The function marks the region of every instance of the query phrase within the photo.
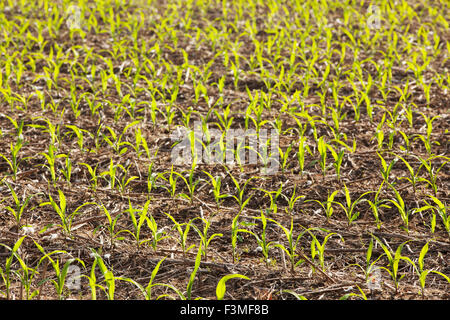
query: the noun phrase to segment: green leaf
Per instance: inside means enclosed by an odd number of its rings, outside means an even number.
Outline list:
[[[372,255],[373,245],[373,238],[371,238],[367,252],[366,259],[366,264],[368,265],[370,264],[370,260]]]
[[[23,236],[17,240],[14,246],[11,251],[12,251],[12,254],[16,253],[19,248],[26,237],[27,236]]]
[[[429,246],[429,242],[427,242],[423,247],[421,250],[418,261],[419,265],[419,268],[422,272],[424,264],[423,260],[428,250]]]
[[[221,278],[217,285],[216,290],[216,294],[217,300],[223,300],[226,290],[226,282],[231,279],[236,278],[241,278],[243,279],[250,280],[249,278],[243,275],[239,274],[229,274],[231,275],[227,275]]]
[[[189,301],[191,298],[191,294],[193,285],[196,275],[197,272],[201,262],[202,252],[202,242],[200,242],[199,249],[197,253],[197,258],[196,256],[195,264],[194,268],[190,276],[189,282],[188,283],[186,296]]]

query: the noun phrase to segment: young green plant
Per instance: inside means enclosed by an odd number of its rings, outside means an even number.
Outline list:
[[[382,248],[388,260],[388,266],[386,267],[381,266],[380,268],[387,271],[391,277],[394,283],[395,289],[395,293],[398,293],[399,283],[401,279],[406,275],[399,275],[399,265],[400,261],[405,261],[413,265],[414,265],[412,261],[407,257],[400,255],[403,248],[409,241],[404,242],[399,245],[394,253],[389,247],[378,238],[373,235],[372,236],[378,243]]]

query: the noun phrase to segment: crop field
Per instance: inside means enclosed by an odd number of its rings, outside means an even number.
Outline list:
[[[52,1],[0,0],[0,299],[14,300],[93,299],[127,300],[131,299],[330,300],[450,299],[450,27],[449,0],[344,1],[326,0],[145,0]]]

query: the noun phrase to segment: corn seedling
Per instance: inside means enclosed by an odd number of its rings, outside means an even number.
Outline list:
[[[269,260],[269,249],[276,243],[272,242],[268,242],[267,239],[266,228],[267,230],[267,221],[268,221],[264,214],[262,210],[261,211],[261,216],[259,217],[254,217],[254,219],[259,220],[261,221],[262,227],[261,235],[260,236],[254,232],[251,231],[246,229],[242,229],[241,232],[249,233],[250,234],[255,237],[256,240],[258,244],[258,248],[260,248],[263,255],[266,266],[268,266]]]
[[[319,200],[314,199],[310,200],[306,200],[304,201],[305,203],[314,201],[320,205],[324,211],[326,215],[326,216],[328,223],[334,211],[332,204],[335,203],[334,199],[339,190],[335,190],[331,195],[329,193],[326,201],[322,202]]]
[[[19,152],[22,148],[24,146],[23,142],[24,141],[20,138],[19,137],[14,145],[11,141],[10,146],[10,150],[11,160],[6,157],[5,155],[0,153],[0,157],[2,157],[7,163],[11,171],[14,180],[15,182],[17,178],[17,174],[19,170],[19,164],[26,158],[20,159],[19,158]]]
[[[299,140],[299,146],[298,148],[297,157],[300,169],[300,174],[302,175],[305,170],[305,159],[306,151],[312,155],[312,153],[309,147],[306,142],[307,138],[306,136],[302,136]]]
[[[221,233],[215,233],[209,236],[208,231],[211,225],[211,221],[201,217],[197,217],[204,223],[203,230],[201,230],[194,224],[191,225],[198,234],[201,239],[202,245],[202,250],[205,262],[206,261],[208,260],[207,250],[212,240],[217,237],[221,237],[224,235]]]
[[[184,181],[186,186],[188,190],[188,193],[181,193],[178,195],[190,201],[191,205],[193,202],[194,198],[194,194],[196,190],[197,185],[203,180],[199,179],[195,179],[194,177],[194,173],[195,163],[194,163],[192,168],[189,172],[187,178],[185,177],[180,173],[174,173],[176,174]]]
[[[320,242],[314,234],[309,230],[308,231],[308,232],[311,236],[313,240],[312,239],[311,246],[311,260],[314,261],[316,256],[318,256],[320,266],[324,272],[326,271],[325,264],[325,246],[328,241],[333,235],[337,235],[339,237],[342,242],[344,242],[344,240],[342,236],[336,233],[331,232],[327,234],[324,238],[323,242],[321,244]],[[329,231],[324,230],[327,232]]]
[[[281,168],[283,173],[284,173],[289,159],[289,155],[292,150],[293,145],[291,143],[286,149],[283,153],[282,149],[280,147],[278,148],[280,156],[281,156]]]
[[[26,199],[19,200],[19,198],[13,188],[6,182],[5,183],[8,187],[14,200],[14,209],[10,206],[6,206],[6,209],[11,213],[15,220],[16,224],[16,225],[19,229],[21,225],[21,221],[29,202],[33,196],[34,195],[30,195],[25,198]]]
[[[435,197],[436,196],[437,196],[438,187],[437,186],[437,176],[438,174],[445,165],[450,162],[450,160],[448,157],[438,156],[434,156],[425,160],[420,157],[416,157],[421,163],[420,168],[419,166],[418,173],[423,166],[427,172],[429,176],[429,180],[427,179],[422,178],[421,181],[423,181],[429,184],[433,191]],[[431,163],[431,160],[437,159],[438,158],[442,158],[448,161],[444,161],[439,165],[438,169],[434,170],[434,168]]]
[[[11,277],[14,270],[11,269],[14,259],[15,258],[17,258],[18,254],[17,252],[19,249],[26,236],[23,236],[17,240],[14,245],[12,249],[1,242],[0,245],[4,247],[8,250],[11,251],[11,255],[6,259],[4,266],[4,271],[0,266],[0,274],[2,278],[4,285],[5,289],[4,296],[5,294],[7,300],[10,300],[10,293],[11,295],[10,289],[12,281],[12,277]]]
[[[431,156],[433,155],[431,150],[432,146],[433,143],[439,145],[439,142],[435,141],[431,141],[431,136],[433,128],[433,121],[440,117],[441,116],[437,115],[433,117],[429,117],[423,113],[421,111],[420,113],[423,117],[426,123],[426,136],[419,134],[413,135],[413,141],[417,140],[418,139],[422,141],[428,154]]]
[[[186,297],[189,300],[191,300],[192,295],[192,291],[193,285],[196,275],[197,272],[200,266],[201,259],[202,255],[202,242],[200,242],[198,251],[197,256],[195,261],[195,265],[193,270],[190,276],[189,283],[188,281]]]
[[[102,287],[97,283],[97,279],[95,274],[95,270],[97,265],[97,259],[95,259],[95,256],[93,251],[92,255],[94,256],[94,261],[91,267],[90,274],[88,275],[81,275],[82,278],[86,278],[88,280],[90,289],[91,289],[91,300],[97,300],[97,288],[98,288]]]
[[[238,240],[241,241],[242,239],[239,235],[239,233],[246,232],[248,231],[245,229],[240,228],[240,226],[245,227],[249,225],[248,223],[241,221],[239,221],[240,213],[239,213],[233,218],[231,226],[231,235],[232,253],[232,257],[233,263],[236,263],[238,258],[237,251],[237,244]]]
[[[119,165],[116,166],[119,168],[121,168],[122,172],[121,178],[117,179],[118,189],[121,194],[122,194],[125,192],[126,188],[130,183],[132,181],[139,178],[136,176],[134,176],[128,177],[128,173],[130,165],[126,168],[119,164]]]
[[[373,203],[372,201],[368,199],[366,200],[367,202],[370,206],[376,222],[378,230],[379,229],[381,228],[381,223],[379,213],[379,209],[382,208],[392,208],[389,206],[382,203],[386,201],[386,199],[382,200],[379,200],[379,196],[381,191],[384,184],[384,181],[383,181],[377,191],[375,195]]]
[[[61,168],[60,170],[65,180],[69,185],[71,184],[72,168],[72,162],[69,155],[68,154],[65,158],[65,167]]]
[[[277,191],[270,191],[259,188],[256,188],[254,189],[259,190],[265,193],[264,197],[263,198],[267,196],[270,198],[270,206],[269,208],[270,212],[274,213],[275,214],[277,213],[278,207],[276,203],[278,198],[281,194],[283,186],[283,184],[280,184],[280,186]],[[266,211],[268,211],[267,208]]]
[[[138,287],[138,288],[141,292],[146,300],[151,300],[152,296],[152,288],[158,285],[159,284],[154,284],[153,282],[157,274],[162,263],[166,258],[167,257],[165,257],[158,261],[158,262],[152,272],[151,275],[150,279],[146,287],[144,287],[135,281],[129,278],[117,278],[117,279],[129,282],[133,284]]]
[[[124,212],[128,213],[132,223],[133,231],[126,229],[119,231],[116,235],[123,232],[128,233],[134,238],[136,245],[138,251],[142,245],[150,241],[150,239],[146,239],[142,240],[141,235],[142,228],[148,219],[147,214],[148,216],[148,208],[150,204],[150,200],[147,200],[142,209],[135,209],[132,205],[130,200],[129,203],[129,208]]]
[[[95,287],[91,287],[91,289],[96,290],[96,287],[100,288],[105,294],[108,300],[114,300],[114,296],[116,287],[116,278],[111,270],[108,269],[102,258],[99,253],[98,253],[93,249],[91,249],[93,255],[96,263],[98,266],[100,271],[104,278],[104,282],[106,283],[106,287],[99,284],[95,283]],[[94,300],[96,295],[92,295]],[[93,270],[95,266],[93,263]],[[91,275],[92,278],[92,272]],[[95,277],[94,280],[95,282]]]
[[[196,275],[201,263],[202,251],[201,247],[202,243],[200,241],[199,248],[196,258],[194,267],[192,271],[187,285],[186,292],[184,293],[179,290],[175,287],[171,285],[162,283],[159,283],[155,284],[155,285],[168,287],[177,293],[181,300],[191,300],[192,298],[192,290]]]
[[[14,275],[18,278],[21,284],[20,289],[20,299],[23,300],[23,289],[25,292],[25,299],[28,300],[34,298],[39,292],[39,288],[31,292],[32,288],[31,288],[33,280],[36,274],[38,274],[37,267],[34,269],[27,266],[25,261],[21,258],[19,253],[19,249],[23,242],[26,237],[25,235],[17,240],[12,248],[0,243],[0,245],[11,251],[11,255],[6,259],[5,270],[0,269],[0,275],[2,278],[5,285],[6,291],[6,299],[10,299],[11,276]],[[14,258],[19,263],[20,269],[15,270],[11,268],[13,263]]]
[[[272,298],[270,269],[280,263],[281,280],[306,265],[335,283],[323,270],[335,259],[341,259],[332,269],[342,275],[348,265],[358,262],[362,283],[350,284],[339,294],[322,287],[304,296],[353,300],[386,297],[385,287],[373,291],[372,281],[383,265],[396,283],[404,273],[412,275],[422,296],[432,299],[445,295],[446,278],[432,271],[441,271],[445,255],[434,240],[422,248],[430,236],[450,236],[448,208],[448,112],[450,45],[446,31],[450,28],[447,1],[300,1],[225,0],[135,1],[109,0],[95,1],[0,1],[0,163],[0,288],[0,299],[34,298],[127,299],[141,294],[144,299],[195,299],[199,294],[220,299],[244,297],[245,290],[224,293],[226,280],[242,276],[223,274],[204,285],[201,267],[220,263],[212,258],[232,259],[237,268],[254,263],[253,246],[259,258],[272,261],[257,272],[258,298]],[[378,230],[387,239],[402,239],[394,233],[397,226],[409,231],[408,238],[425,239],[415,257],[414,265],[383,240],[391,255],[390,259],[374,238],[354,243],[346,238],[364,238],[364,230]],[[130,275],[117,255],[126,254],[129,243],[136,254],[170,252],[171,258],[152,260],[154,269],[138,277],[149,276],[144,282]],[[81,279],[90,286],[74,292],[70,284],[70,270],[84,265],[73,255],[82,241],[97,248]],[[199,258],[192,262],[183,288],[178,288],[181,264],[193,252]],[[344,234],[345,244],[332,249],[330,241],[345,223],[354,234]],[[305,298],[299,289],[289,291],[282,280],[277,298]],[[298,223],[312,217],[316,226],[331,230],[309,229],[313,237]],[[164,285],[157,274],[171,260]],[[416,293],[411,285],[398,289],[404,297]],[[18,252],[10,248],[22,235],[27,235]],[[56,242],[76,248],[51,248]],[[101,254],[102,245],[116,258]],[[226,235],[231,246],[218,245]],[[216,226],[216,218],[230,224]],[[30,240],[38,242],[42,250],[36,249]],[[145,262],[135,261],[139,270]]]
[[[45,252],[44,248],[35,242],[35,244],[38,248],[40,252],[44,255],[39,262],[39,266],[46,258],[51,264],[55,273],[56,280],[52,279],[45,279],[42,281],[50,281],[54,286],[59,299],[59,300],[63,300],[63,292],[65,284],[68,271],[71,264],[75,262],[79,262],[84,268],[85,266],[84,262],[81,259],[77,258],[68,259],[63,266],[60,259],[54,259],[50,256],[58,254],[67,254],[67,252],[63,250],[56,250],[49,253]]]
[[[237,195],[232,195],[232,196],[237,202],[240,208],[239,212],[241,212],[251,199],[252,195],[251,195],[244,200],[244,195],[246,187],[249,182],[254,179],[258,179],[260,177],[253,176],[246,180],[243,185],[239,184],[239,183],[231,173],[232,172],[228,171],[228,174],[232,180],[236,189],[237,193]]]
[[[323,177],[324,178],[325,178],[327,169],[326,163],[327,153],[327,144],[324,140],[324,138],[325,137],[321,136],[318,141],[318,143],[317,148],[320,156],[319,161],[320,166],[322,171]]]
[[[401,150],[407,153],[408,155],[411,151],[411,143],[410,138],[405,132],[400,130],[399,132],[401,135],[405,143],[405,147],[403,146],[399,146],[400,150]]]
[[[84,152],[85,151],[84,146],[84,139],[83,132],[86,133],[90,134],[89,131],[82,129],[78,128],[77,126],[71,125],[67,125],[65,126],[69,129],[76,135],[77,139],[77,143],[80,150],[80,151]]]
[[[220,279],[216,287],[216,294],[217,300],[223,300],[224,297],[226,292],[226,282],[231,279],[238,278],[247,280],[251,280],[249,278],[243,275],[239,274],[231,274],[225,276]]]
[[[65,233],[70,237],[72,234],[72,230],[73,220],[82,208],[88,205],[96,205],[96,202],[88,202],[84,203],[76,208],[75,210],[70,213],[67,212],[67,207],[66,198],[63,192],[58,189],[59,205],[51,195],[49,195],[49,202],[44,202],[39,205],[42,206],[51,205],[52,207],[59,217],[61,223],[56,226],[62,228]]]
[[[416,187],[418,182],[423,181],[423,179],[418,177],[420,170],[416,170],[418,171],[415,173],[413,168],[412,167],[409,163],[409,162],[399,155],[394,154],[396,158],[400,159],[404,163],[407,168],[409,175],[409,177],[399,177],[399,180],[405,179],[406,180],[411,183],[411,184],[413,188],[414,194],[416,194]]]
[[[340,150],[339,153],[335,152],[331,145],[328,145],[328,149],[329,149],[333,157],[334,161],[333,165],[335,169],[337,178],[339,182],[341,179],[341,168],[344,154],[344,150]]]
[[[228,197],[231,195],[221,193],[221,187],[222,177],[218,176],[214,177],[209,173],[205,171],[203,171],[210,179],[210,183],[212,187],[212,190],[216,204],[218,209],[223,200],[221,200]]]
[[[192,222],[192,220],[186,223],[178,223],[173,216],[167,213],[165,213],[170,219],[174,224],[174,228],[177,230],[179,238],[178,240],[180,245],[182,249],[183,255],[184,255],[192,249],[195,245],[188,246],[187,240],[188,234],[189,233]],[[184,227],[185,225],[184,230],[183,229],[183,225]]]
[[[230,110],[231,105],[229,105],[223,110],[223,114],[221,114],[215,110],[213,111],[216,117],[218,118],[220,125],[222,131],[228,131],[233,123],[234,117],[230,117],[230,113],[231,109]],[[223,79],[225,78],[220,78]]]
[[[153,172],[154,161],[153,161],[149,164],[147,172],[147,192],[150,194],[155,186],[156,185],[156,181],[158,177],[158,175]],[[157,149],[153,157],[156,157],[158,151]]]
[[[387,164],[384,158],[377,152],[377,154],[381,160],[382,168],[380,168],[380,172],[384,180],[384,182],[389,183],[389,176],[393,166],[398,160],[398,158],[394,158],[389,164],[389,167]]]
[[[55,187],[57,179],[56,174],[56,169],[57,159],[61,158],[65,158],[68,157],[64,154],[56,154],[56,147],[52,144],[48,145],[48,149],[47,153],[39,153],[42,155],[46,158],[47,162],[47,165],[41,165],[45,167],[46,167],[50,170],[51,180]]]
[[[396,209],[397,208],[400,215],[404,224],[404,228],[408,233],[409,231],[409,216],[413,213],[417,211],[418,210],[413,209],[409,209],[407,208],[403,199],[399,192],[397,191],[393,185],[389,184],[389,185],[394,192],[395,194],[395,199],[387,199],[386,201],[391,203],[395,205]]]
[[[296,193],[297,185],[295,185],[292,193],[291,197],[287,199],[288,203],[288,207],[289,208],[285,209],[287,213],[292,214],[293,214],[295,204],[299,201],[304,202],[305,196],[301,195],[296,196]]]
[[[98,163],[93,169],[89,164],[85,163],[79,163],[79,165],[82,165],[86,167],[87,168],[90,175],[91,186],[90,184],[91,189],[95,192],[98,186],[98,177],[96,171],[97,173]]]
[[[177,181],[180,176],[179,172],[174,171],[173,165],[172,164],[171,170],[160,174],[158,174],[158,178],[162,178],[164,180],[169,182],[169,186],[161,185],[162,188],[166,189],[172,198],[175,198],[177,185]],[[168,178],[165,177],[166,174],[168,174]]]
[[[147,225],[150,230],[152,234],[151,245],[154,251],[156,251],[158,242],[162,241],[163,240],[168,237],[165,232],[164,229],[159,229],[157,224],[152,214],[150,212],[147,219]]]
[[[383,143],[385,136],[384,131],[382,129],[378,129],[375,134],[375,137],[377,141],[377,149],[378,151],[382,151],[383,147]]]
[[[406,275],[399,275],[398,270],[399,272],[399,264],[402,260],[414,265],[412,261],[407,257],[400,255],[403,248],[409,241],[404,242],[399,245],[394,253],[390,248],[379,239],[373,235],[372,236],[378,243],[382,248],[388,261],[388,267],[378,267],[387,271],[391,277],[394,283],[395,289],[395,293],[398,293],[399,284],[400,280]]]
[[[416,212],[420,212],[426,210],[432,210],[433,214],[433,222],[435,219],[435,213],[436,211],[442,220],[445,229],[450,237],[450,216],[447,212],[447,206],[436,197],[432,196],[433,195],[428,195],[428,196],[434,203],[434,205],[425,200],[424,201],[426,205],[416,210]],[[432,229],[433,233],[434,231],[434,226]]]
[[[434,273],[441,276],[442,277],[449,283],[450,283],[450,278],[444,274],[440,272],[435,270],[425,269],[424,266],[424,259],[429,249],[429,242],[428,242],[422,247],[418,260],[417,265],[413,263],[415,269],[419,278],[420,287],[421,291],[421,294],[424,299],[425,295],[425,290],[426,280],[427,276],[431,273]]]
[[[281,224],[275,220],[271,219],[268,220],[272,222],[279,226],[283,231],[285,236],[288,243],[287,247],[279,243],[274,243],[273,246],[279,248],[285,252],[289,258],[290,264],[290,270],[291,274],[295,274],[295,267],[304,262],[303,259],[296,260],[298,256],[299,258],[298,249],[299,242],[302,237],[309,229],[306,229],[300,233],[296,238],[294,235],[294,224],[293,217],[291,216],[289,229],[285,227]]]
[[[110,238],[111,244],[113,247],[116,240],[121,240],[125,239],[122,237],[118,237],[121,232],[116,230],[116,226],[118,221],[121,216],[121,213],[118,214],[113,218],[108,210],[103,204],[102,206],[103,212],[105,215],[107,219],[108,223],[107,227]]]
[[[131,144],[128,142],[123,140],[127,131],[132,127],[138,124],[141,121],[135,121],[125,126],[120,135],[117,135],[115,131],[110,127],[109,126],[105,126],[105,127],[108,131],[110,134],[109,136],[105,135],[103,135],[103,140],[107,142],[118,155],[122,155],[123,154],[128,150],[128,148],[124,146]]]
[[[14,255],[20,266],[20,269],[11,271],[19,278],[21,284],[20,297],[21,301],[23,298],[23,289],[25,292],[25,300],[29,300],[36,296],[39,292],[39,289],[32,291],[32,283],[35,276],[38,272],[36,267],[35,269],[28,267],[26,263],[20,256],[16,251]]]
[[[45,122],[48,126],[43,125],[39,125],[33,124],[27,125],[30,127],[38,129],[45,133],[48,133],[50,137],[50,145],[56,146],[57,142],[59,146],[60,144],[60,125],[54,125],[49,119],[45,118],[37,118],[35,119],[40,119]]]
[[[378,268],[374,265],[385,255],[383,254],[379,255],[378,258],[371,262],[372,255],[373,251],[374,239],[372,238],[371,237],[370,241],[366,254],[366,263],[364,267],[359,264],[351,264],[358,267],[363,271],[365,278],[366,283],[368,283],[370,279],[369,279],[373,272],[373,271],[377,269]]]
[[[116,176],[117,169],[121,167],[123,168],[124,167],[119,164],[120,165],[114,165],[113,159],[111,157],[110,162],[108,168],[108,170],[106,170],[100,173],[100,177],[102,177],[107,181],[108,181],[108,187],[111,189],[115,189],[117,178],[117,174]],[[106,178],[106,176],[109,176],[109,181]]]
[[[360,213],[360,212],[355,210],[357,205],[361,202],[367,200],[362,198],[369,193],[373,193],[373,191],[368,191],[362,194],[354,201],[351,200],[350,192],[345,183],[344,184],[344,189],[346,201],[345,207],[342,203],[334,201],[334,203],[338,204],[344,211],[347,217],[348,222],[349,226],[353,221],[357,219]]]

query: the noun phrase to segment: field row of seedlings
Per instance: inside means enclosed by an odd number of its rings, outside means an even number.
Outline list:
[[[354,1],[194,0],[4,1],[0,1],[0,299],[449,299],[450,217],[449,207],[450,167],[450,63],[449,2],[445,0]]]

